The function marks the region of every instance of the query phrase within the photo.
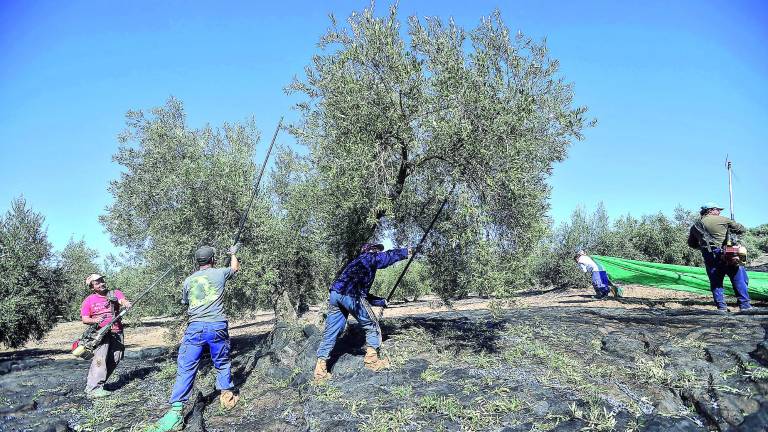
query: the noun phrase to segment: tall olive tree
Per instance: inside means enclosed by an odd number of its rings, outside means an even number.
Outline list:
[[[119,136],[120,147],[112,159],[124,168],[120,177],[108,186],[114,200],[100,220],[111,235],[114,243],[126,247],[142,265],[158,274],[168,265],[177,265],[176,278],[161,285],[155,298],[169,302],[169,310],[178,309],[179,282],[195,268],[191,257],[197,247],[207,244],[218,248],[220,262],[224,257],[223,252],[231,243],[242,213],[251,195],[256,168],[255,151],[260,135],[252,123],[238,124],[224,124],[219,130],[208,127],[193,129],[186,124],[186,116],[181,102],[171,97],[165,105],[148,112],[132,111],[127,114],[127,129]],[[246,309],[264,303],[275,277],[274,270],[264,250],[271,231],[267,200],[262,196],[252,208],[241,239],[246,245],[239,255],[246,265],[227,291],[227,300],[232,311]]]
[[[274,168],[271,174],[270,192],[273,198],[273,236],[274,242],[272,249],[279,252],[271,258],[276,267],[280,282],[273,294],[275,300],[285,293],[299,312],[305,312],[310,305],[318,301],[321,294],[325,294],[335,270],[332,255],[324,241],[324,228],[316,216],[315,190],[317,185],[312,166],[306,158],[288,149],[283,149],[275,158]]]
[[[302,116],[290,129],[300,143],[308,146],[316,176],[314,194],[316,217],[323,222],[328,242],[340,258],[352,256],[360,242],[391,231],[398,242],[413,242],[420,236],[443,197],[452,189],[451,203],[429,246],[434,249],[430,262],[435,274],[444,275],[445,283],[437,282],[436,291],[446,293],[458,289],[461,274],[492,260],[494,274],[505,274],[513,279],[493,282],[494,286],[515,286],[532,245],[544,233],[549,187],[546,182],[554,162],[563,160],[572,141],[587,127],[586,108],[573,105],[573,88],[560,77],[558,60],[551,58],[544,43],[509,31],[498,12],[482,19],[477,27],[466,32],[451,20],[410,18],[406,29],[401,29],[395,5],[385,17],[375,16],[373,7],[351,15],[343,24],[331,18],[331,27],[320,40],[321,53],[315,55],[303,79],[296,79],[287,90],[305,97],[297,106]],[[489,253],[499,256],[496,260],[481,257]]]
[[[27,204],[25,198],[21,197],[14,200],[6,214],[0,217],[0,344],[12,347],[21,346],[31,338],[39,338],[55,324],[55,318],[63,305],[57,295],[61,280],[60,272],[56,271],[52,263],[52,249],[47,237],[43,216],[33,211]]]
[[[71,239],[59,255],[57,264],[62,276],[62,282],[57,300],[62,303],[62,314],[66,319],[75,320],[80,318],[80,308],[82,301],[90,292],[83,282],[90,273],[100,273],[101,271],[96,263],[98,252],[87,245],[83,239],[77,241]]]

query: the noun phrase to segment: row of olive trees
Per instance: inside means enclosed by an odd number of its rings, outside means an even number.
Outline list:
[[[540,246],[534,266],[534,273],[540,284],[554,286],[578,286],[588,284],[589,280],[580,274],[572,259],[576,250],[583,249],[591,254],[604,255],[654,262],[694,266],[703,266],[703,261],[700,252],[687,246],[687,239],[690,228],[698,214],[679,207],[675,209],[672,218],[660,213],[635,218],[629,215],[623,216],[611,223],[601,203],[593,213],[589,215],[579,208],[573,212],[569,221],[563,223],[553,229]],[[768,251],[768,224],[750,230],[742,239],[754,257]]]
[[[60,318],[78,319],[80,303],[89,292],[82,282],[84,276],[93,272],[106,273],[112,288],[121,289],[132,298],[156,277],[151,268],[136,262],[121,261],[121,266],[100,270],[96,262],[97,253],[82,241],[71,240],[59,254],[54,254],[46,237],[43,216],[30,209],[22,197],[13,202],[10,209],[0,220],[0,313],[0,342],[8,346],[19,346],[31,337],[40,337]],[[699,253],[687,247],[685,237],[696,214],[676,208],[672,219],[661,213],[635,218],[629,215],[621,217],[611,224],[601,204],[593,213],[588,215],[579,209],[573,212],[571,219],[555,228],[539,245],[523,271],[531,277],[531,286],[580,286],[589,283],[571,262],[574,251],[584,248],[590,253],[673,264],[702,265]],[[306,194],[297,186],[306,184],[274,181],[272,190],[283,202],[278,223],[270,226],[274,237],[283,239],[276,245],[286,259],[278,260],[273,268],[279,276],[275,287],[269,288],[258,306],[273,305],[278,295],[285,291],[300,311],[322,298],[333,269],[333,251],[321,248],[304,215],[311,213],[307,202],[298,198]],[[433,291],[434,284],[449,276],[437,275],[431,264],[434,257],[413,263],[395,294],[394,300],[414,300]],[[478,254],[470,271],[451,283],[464,288],[445,298],[460,298],[469,294],[489,295],[509,292],[497,287],[477,285],[477,272],[489,271],[488,262],[499,257],[486,248],[484,253]],[[155,292],[153,301],[142,304],[142,315],[175,313],[178,301],[178,286],[167,292]],[[768,224],[749,231],[743,240],[755,254],[768,252]],[[402,269],[394,267],[379,272],[372,291],[381,296],[387,295]],[[277,163],[279,170],[297,162],[286,152]],[[485,280],[503,281],[505,275],[491,272]],[[233,302],[234,307],[246,310],[256,306]],[[284,175],[275,178],[286,180]]]
[[[573,88],[559,76],[557,60],[551,58],[544,44],[511,32],[496,12],[470,31],[436,18],[420,19],[412,16],[403,32],[394,6],[384,18],[375,15],[372,7],[351,15],[344,24],[332,19],[331,28],[320,40],[321,51],[306,70],[306,76],[291,83],[287,90],[304,99],[297,106],[301,119],[286,128],[309,151],[298,153],[284,148],[278,154],[268,183],[249,216],[243,236],[243,270],[227,294],[228,307],[234,312],[273,305],[286,294],[299,311],[323,297],[333,276],[364,242],[391,238],[396,245],[413,245],[421,236],[445,196],[451,192],[448,205],[425,244],[423,273],[433,291],[448,299],[472,292],[501,295],[528,286],[532,247],[546,232],[545,214],[549,192],[546,182],[554,162],[564,160],[569,146],[589,124],[585,108],[573,105]],[[134,263],[147,274],[156,274],[169,265],[177,265],[176,277],[158,288],[152,305],[167,312],[179,312],[178,288],[183,277],[193,270],[191,252],[201,244],[211,244],[222,250],[228,247],[251,191],[259,133],[251,122],[198,129],[189,128],[181,102],[174,99],[149,112],[131,112],[114,161],[123,166],[122,176],[110,185],[113,202],[101,219],[116,245],[125,247]]]
[[[89,293],[83,282],[87,274],[100,271],[95,263],[97,253],[82,241],[71,240],[59,254],[55,254],[47,238],[43,216],[29,207],[21,196],[12,202],[8,211],[0,217],[0,344],[12,347],[23,345],[30,337],[40,337],[55,324],[60,316],[66,319],[78,319],[80,310],[80,302]]]

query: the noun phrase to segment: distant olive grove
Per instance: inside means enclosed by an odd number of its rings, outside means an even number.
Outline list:
[[[389,240],[397,246],[415,245],[446,195],[449,203],[424,245],[423,252],[404,280],[394,299],[411,300],[430,292],[448,300],[473,295],[508,297],[522,290],[585,285],[570,259],[576,247],[584,247],[591,253],[698,266],[699,255],[685,246],[685,238],[692,215],[679,208],[672,219],[660,213],[636,219],[628,215],[610,223],[602,207],[590,216],[578,209],[567,223],[554,226],[546,215],[550,191],[547,181],[555,162],[565,160],[569,148],[595,121],[586,117],[587,107],[574,105],[574,87],[564,79],[544,43],[510,31],[497,12],[483,18],[475,29],[464,30],[450,21],[411,17],[402,26],[395,6],[382,18],[368,8],[340,22],[334,18],[304,76],[291,81],[286,91],[297,97],[298,120],[283,129],[294,136],[302,151],[280,145],[242,235],[242,270],[226,292],[227,311],[234,317],[259,308],[271,308],[286,299],[298,313],[324,299],[333,276],[364,242]],[[179,288],[184,277],[193,271],[192,252],[205,243],[224,251],[229,246],[252,190],[259,146],[267,146],[253,120],[199,128],[189,126],[182,101],[171,98],[163,105],[147,111],[130,111],[113,160],[123,172],[106,187],[114,199],[100,219],[115,245],[125,248],[125,255],[106,259],[106,268],[97,265],[96,252],[82,241],[72,241],[57,255],[46,238],[43,215],[34,212],[22,197],[14,201],[2,221],[0,249],[0,343],[16,347],[48,330],[57,316],[76,320],[80,302],[89,292],[81,282],[86,274],[96,270],[105,273],[109,285],[134,298],[170,265],[176,270],[136,307],[139,315],[180,315]],[[374,290],[382,295],[390,291],[401,265],[381,272]],[[768,230],[763,226],[755,244],[765,249]]]
[[[79,319],[79,302],[86,292],[83,280],[86,275],[99,269],[95,262],[98,253],[86,246],[84,242],[71,240],[60,253],[55,254],[47,238],[43,216],[32,209],[22,196],[11,201],[9,210],[0,217],[0,343],[12,347],[23,345],[29,338],[41,338],[61,317],[66,320]]]

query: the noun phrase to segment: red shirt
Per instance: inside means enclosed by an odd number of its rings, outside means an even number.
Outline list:
[[[93,318],[98,318],[103,320],[100,326],[101,327],[115,315],[119,313],[120,305],[116,302],[110,302],[106,295],[102,295],[94,293],[85,298],[81,307],[81,316]],[[111,331],[117,333],[123,330],[121,321],[116,321],[112,326]],[[113,292],[118,300],[126,298],[120,290],[114,290]]]

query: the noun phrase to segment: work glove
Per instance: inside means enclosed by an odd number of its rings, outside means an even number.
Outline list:
[[[238,251],[242,245],[242,244],[243,243],[239,242],[229,248],[227,252],[228,255],[235,255]]]

